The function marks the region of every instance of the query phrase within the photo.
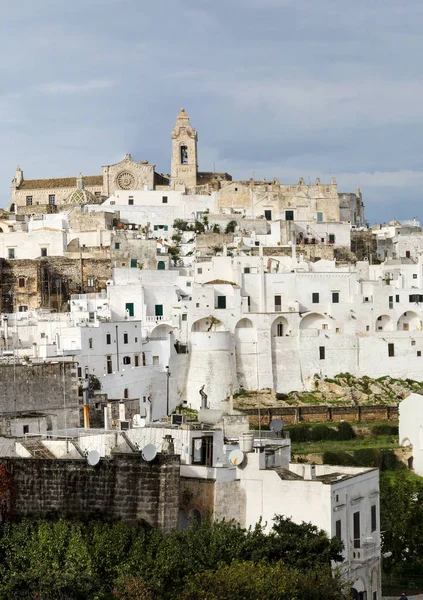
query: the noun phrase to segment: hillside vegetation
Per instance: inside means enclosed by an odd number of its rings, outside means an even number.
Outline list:
[[[234,396],[235,406],[239,408],[253,408],[257,406],[259,396],[263,407],[314,405],[320,404],[342,406],[389,405],[395,404],[408,396],[410,392],[423,388],[423,383],[414,380],[393,378],[388,375],[375,379],[365,376],[359,378],[347,373],[341,373],[331,378],[319,378],[316,374],[313,384],[314,389],[306,391],[294,391],[284,394],[267,391],[258,393],[254,392],[240,392]]]

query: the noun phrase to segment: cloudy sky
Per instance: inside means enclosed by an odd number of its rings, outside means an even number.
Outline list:
[[[185,108],[199,133],[199,169],[228,171],[236,178],[276,178],[285,183],[336,176],[340,192],[361,188],[369,222],[422,217],[423,179],[421,136],[423,132],[423,2],[419,0],[155,0],[15,0],[12,5],[0,0],[3,5],[0,42],[0,122],[1,132],[0,161],[1,207],[10,201],[10,181],[19,163],[27,179],[101,173],[100,165],[116,163],[129,151],[136,160],[149,159],[161,173],[170,171],[170,133],[180,106]]]

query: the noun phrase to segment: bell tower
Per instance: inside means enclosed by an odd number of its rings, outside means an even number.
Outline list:
[[[176,125],[172,132],[172,152],[171,175],[171,181],[172,187],[176,189],[187,188],[194,188],[197,184],[197,173],[198,169],[197,148],[198,135],[195,129],[191,127],[188,115],[182,107],[177,117]]]

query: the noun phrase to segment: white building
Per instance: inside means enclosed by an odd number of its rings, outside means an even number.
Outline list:
[[[423,476],[423,391],[419,390],[410,394],[407,398],[402,401],[399,406],[399,442],[401,446],[407,447],[412,451],[412,455],[408,460],[410,468],[413,468],[415,473],[420,476]]]

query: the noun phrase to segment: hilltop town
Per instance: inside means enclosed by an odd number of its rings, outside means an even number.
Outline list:
[[[398,403],[419,390],[423,375],[423,231],[417,220],[367,226],[361,190],[338,190],[336,179],[282,183],[277,180],[236,180],[232,174],[199,170],[198,135],[185,109],[180,109],[171,136],[170,174],[158,173],[154,164],[125,155],[120,163],[99,167],[98,174],[80,174],[70,177],[27,179],[19,166],[12,180],[10,205],[0,214],[0,453],[15,481],[14,516],[76,517],[100,512],[128,520],[143,519],[167,532],[177,527],[186,528],[193,519],[233,519],[245,528],[262,520],[269,529],[276,514],[284,514],[298,523],[308,520],[345,544],[341,571],[351,583],[354,598],[381,598],[381,552],[378,469],[371,467],[316,465],[291,462],[291,442],[280,418],[267,423],[243,410],[319,405],[333,421],[354,420],[358,406],[390,408],[398,415]],[[418,446],[411,420],[400,437],[405,445]],[[346,407],[339,419],[328,405]]]

